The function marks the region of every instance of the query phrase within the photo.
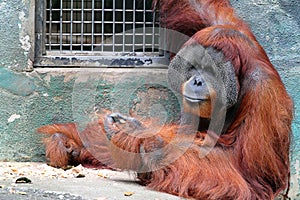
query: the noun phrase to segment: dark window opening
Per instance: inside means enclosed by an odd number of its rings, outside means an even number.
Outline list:
[[[46,0],[44,1],[37,1],[36,38],[36,66],[53,66],[57,65],[62,66],[88,66],[87,61],[91,67],[96,66],[122,65],[131,65],[132,62],[115,62],[118,60],[139,60],[142,62],[133,62],[143,66],[157,65],[158,66],[167,64],[167,56],[164,50],[164,30],[159,27],[159,17],[157,13],[153,12],[152,6],[152,2],[147,0]],[[143,62],[150,59],[152,62]]]

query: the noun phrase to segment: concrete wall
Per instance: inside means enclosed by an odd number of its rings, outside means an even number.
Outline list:
[[[169,91],[166,79],[166,70],[145,69],[141,70],[131,69],[90,69],[33,69],[32,65],[34,58],[34,0],[0,0],[0,7],[0,67],[0,160],[33,161],[43,161],[43,155],[44,151],[40,142],[40,136],[34,133],[36,128],[44,124],[59,122],[60,123],[89,118],[96,108],[100,107],[127,112],[133,108],[137,114],[150,116],[163,109],[162,119],[169,120],[168,116],[173,116],[176,120],[180,105],[173,93]],[[294,138],[292,163],[293,175],[293,183],[299,182],[299,176],[294,175],[300,171],[299,161],[300,157],[300,86],[300,6],[296,0],[231,0],[233,6],[237,8],[238,14],[249,23],[258,39],[266,50],[272,62],[278,70],[287,88],[295,103],[295,119],[293,125]],[[150,92],[154,98],[150,99],[152,110],[140,111],[138,110],[148,103],[143,96]],[[165,103],[171,98],[175,104],[169,106]],[[153,85],[146,88],[140,88],[145,82]],[[293,192],[298,193],[297,184],[293,184]],[[139,88],[138,93],[132,92]],[[128,93],[127,87],[132,88]],[[152,90],[158,86],[159,90]]]

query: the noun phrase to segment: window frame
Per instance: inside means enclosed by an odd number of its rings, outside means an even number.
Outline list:
[[[93,51],[75,51],[69,50],[47,51],[46,48],[46,0],[40,1],[36,0],[35,11],[35,54],[34,67],[89,67],[93,68],[104,67],[145,67],[166,68],[169,63],[169,54],[164,50],[166,45],[166,32],[164,28],[157,27],[155,31],[159,31],[159,50],[155,52],[121,52],[117,51],[113,52]]]

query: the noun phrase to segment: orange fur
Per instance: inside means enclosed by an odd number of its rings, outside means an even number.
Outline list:
[[[39,128],[36,132],[52,135],[42,140],[46,147],[46,157],[50,165],[55,167],[66,168],[70,165],[76,165],[81,164],[86,167],[101,168],[109,168],[113,167],[113,162],[109,151],[109,147],[107,141],[106,136],[101,133],[105,133],[102,129],[103,125],[96,122],[92,122],[87,125],[85,129],[81,133],[78,129],[77,125],[73,123],[65,124],[57,124],[44,126]],[[99,152],[99,157],[95,156],[94,152]],[[91,143],[95,145],[90,146]]]
[[[227,60],[231,61],[240,85],[239,106],[233,121],[227,130],[223,132],[214,148],[205,157],[201,156],[208,150],[203,141],[207,133],[198,132],[196,137],[186,134],[177,134],[179,129],[188,130],[188,126],[183,128],[176,125],[165,125],[160,127],[149,123],[144,129],[132,131],[131,128],[115,125],[116,134],[112,136],[111,143],[108,143],[103,125],[104,116],[100,117],[99,121],[91,124],[79,134],[75,124],[57,125],[50,125],[39,129],[39,132],[51,134],[57,133],[61,135],[58,141],[54,135],[45,140],[46,146],[46,153],[52,165],[62,167],[71,163],[79,163],[89,159],[89,164],[97,166],[136,170],[142,183],[153,189],[166,192],[184,197],[189,197],[197,199],[217,199],[260,200],[273,199],[280,193],[288,189],[290,168],[289,152],[291,133],[291,124],[293,116],[293,104],[278,74],[263,49],[257,41],[247,25],[236,16],[228,0],[157,0],[153,3],[159,6],[161,13],[166,15],[162,22],[167,28],[176,30],[192,37],[184,46],[199,44],[205,47],[212,47],[222,52]],[[83,141],[93,141],[97,150],[90,154]],[[70,152],[75,152],[74,156],[70,156]]]

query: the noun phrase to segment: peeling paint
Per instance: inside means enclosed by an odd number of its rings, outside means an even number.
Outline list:
[[[0,68],[0,89],[3,89],[13,94],[21,96],[28,96],[32,94],[35,90],[36,88],[33,80],[27,76],[23,74],[19,73],[15,73],[14,71],[5,69],[6,68]]]
[[[291,190],[290,192],[290,196],[292,199],[296,199],[299,191],[300,179],[300,165],[299,160],[296,160],[294,166],[295,170],[295,174],[291,176],[291,180],[292,186],[290,189]]]
[[[19,30],[20,29],[22,29],[22,22],[23,22],[25,17],[25,13],[23,11],[19,13],[19,17],[20,23],[18,23]]]
[[[8,120],[7,119],[8,123],[12,123],[13,122],[17,119],[21,118],[21,115],[15,114],[13,114],[13,116],[12,114]]]
[[[26,33],[26,25],[28,21],[28,20],[24,11],[21,11],[19,14],[19,21],[18,26],[20,30],[19,36],[19,40],[21,44],[21,48],[25,50],[24,54],[26,57],[28,53],[31,48],[30,36]]]
[[[146,64],[140,59],[137,59],[130,58],[126,59],[116,59],[112,61],[111,65],[114,66],[137,66]]]
[[[7,3],[5,2],[1,2],[0,4],[0,8],[1,10],[5,8],[3,7],[6,7]]]
[[[50,86],[51,76],[49,72],[44,78],[45,83],[49,86]]]
[[[69,73],[65,75],[64,79],[64,83],[69,82],[76,78],[77,75],[74,73]]]
[[[33,33],[33,29],[31,28],[32,20],[33,20],[32,16],[29,11],[25,8],[19,12],[18,20],[19,38],[20,48],[25,51],[21,51],[23,54],[27,59],[27,67],[25,62],[24,64],[25,66],[24,65],[23,71],[32,71],[33,69],[33,56],[32,52],[33,44],[32,38],[34,37]],[[18,69],[23,66],[17,65],[15,65],[15,68]],[[25,5],[27,2],[27,0],[24,0],[21,2]]]
[[[56,103],[60,101],[63,101],[64,98],[61,96],[55,96],[54,98],[53,96],[53,101]]]
[[[30,49],[31,48],[30,37],[31,36],[27,35],[25,36],[20,38],[20,40],[19,40],[21,43],[22,44],[21,47],[23,49],[28,53],[28,52]]]

